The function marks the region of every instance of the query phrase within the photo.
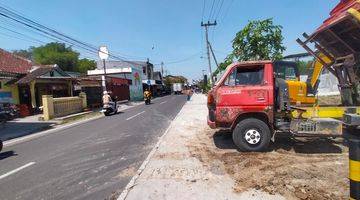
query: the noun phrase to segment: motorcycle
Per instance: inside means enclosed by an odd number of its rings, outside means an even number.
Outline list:
[[[145,102],[145,105],[150,105],[151,103],[151,97],[146,97],[144,98]]]
[[[115,102],[111,104],[105,104],[104,103],[103,108],[101,112],[103,112],[105,116],[111,116],[109,115],[117,114],[118,110],[118,108],[116,102]]]
[[[2,120],[8,121],[19,117],[20,115],[19,109],[18,108],[15,104],[7,103],[4,103],[0,104],[0,121],[4,121]]]

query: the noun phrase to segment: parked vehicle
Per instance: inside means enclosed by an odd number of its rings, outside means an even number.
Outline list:
[[[208,124],[211,128],[218,128],[231,130],[233,141],[238,148],[243,151],[262,151],[266,150],[272,138],[274,139],[275,134],[281,132],[294,136],[307,137],[338,137],[342,136],[342,128],[344,123],[348,125],[347,123],[334,118],[305,118],[302,114],[306,112],[307,107],[297,107],[291,106],[289,95],[289,87],[286,81],[280,78],[274,78],[274,71],[276,62],[268,61],[250,61],[248,62],[236,63],[229,66],[221,80],[212,89],[208,95],[208,107],[209,111]],[[348,107],[339,107],[335,109],[341,109],[346,110]],[[321,107],[316,109],[322,109]]]
[[[173,83],[173,93],[176,94],[181,94],[182,92],[183,87],[181,83]]]
[[[8,119],[6,118],[8,118],[6,113],[0,106],[0,125],[4,124]]]
[[[0,103],[0,121],[7,121],[11,120],[20,116],[20,113],[18,108],[15,104],[7,103]]]
[[[294,87],[286,79],[275,76],[278,68],[277,62],[267,61],[251,61],[232,64],[226,70],[224,75],[208,94],[208,107],[209,111],[208,124],[211,128],[223,128],[231,130],[234,143],[241,151],[262,151],[267,149],[271,139],[275,139],[275,134],[280,132],[299,137],[339,137],[346,133],[357,134],[357,129],[360,125],[360,115],[356,113],[360,108],[360,86],[359,82],[360,72],[359,67],[360,60],[358,56],[360,52],[360,28],[358,24],[360,20],[359,2],[354,0],[340,1],[338,6],[332,11],[329,19],[325,20],[324,24],[311,35],[303,34],[306,40],[302,42],[299,38],[297,42],[323,65],[315,70],[312,82],[316,86],[318,70],[327,69],[338,78],[342,106],[328,107],[316,107],[317,117],[307,112],[313,107],[296,107],[291,105],[291,97],[299,92],[292,93],[290,89]],[[317,50],[312,50],[308,44],[312,42]],[[303,99],[297,99],[300,103]]]

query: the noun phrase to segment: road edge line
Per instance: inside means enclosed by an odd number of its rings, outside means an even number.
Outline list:
[[[34,139],[39,138],[46,135],[50,134],[54,132],[63,130],[77,126],[82,124],[85,123],[105,117],[104,115],[99,115],[101,116],[96,116],[91,118],[68,124],[58,127],[49,129],[49,130],[42,131],[24,136],[8,140],[3,142],[3,147],[10,147],[14,145],[33,140]],[[135,105],[120,111],[124,111],[129,109],[134,108],[138,106],[143,105],[142,103]]]
[[[177,119],[183,109],[183,107],[189,102],[186,102],[181,108],[181,109],[177,114],[173,120],[171,122],[169,126],[165,131],[163,135],[159,138],[159,140],[154,147],[150,152],[139,168],[136,173],[129,182],[121,193],[117,199],[118,200],[125,200],[127,196],[131,190],[135,185],[136,180],[138,179],[150,161],[150,160],[158,149],[163,141],[165,137],[173,126],[173,122]]]

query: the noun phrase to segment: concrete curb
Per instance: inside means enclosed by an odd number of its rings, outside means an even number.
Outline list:
[[[173,121],[175,121],[177,119],[181,112],[183,108],[188,102],[186,102],[178,113],[172,121],[168,128],[166,129],[164,133],[159,139],[159,140],[151,151],[146,158],[130,181],[126,186],[124,190],[121,193],[117,200],[125,200],[127,196],[131,190],[136,184],[135,183],[136,181],[140,176],[150,161],[150,160],[156,152],[160,146],[160,145],[163,141],[165,137],[173,126]]]

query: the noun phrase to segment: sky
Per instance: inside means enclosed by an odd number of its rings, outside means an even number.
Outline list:
[[[9,0],[0,0],[0,6],[11,8],[29,18],[80,40],[97,46],[106,45],[110,52],[130,60],[144,60],[148,57],[158,71],[160,67],[160,63],[164,61],[164,68],[167,74],[182,75],[190,79],[198,79],[202,76],[203,70],[209,71],[206,57],[205,38],[204,28],[200,26],[202,20],[211,22],[216,19],[218,25],[209,28],[209,38],[218,61],[221,62],[231,51],[231,42],[235,35],[239,31],[251,20],[274,18],[274,23],[283,26],[284,45],[286,49],[284,55],[305,52],[295,41],[304,32],[311,33],[328,17],[330,10],[341,0],[206,0],[101,0]],[[40,44],[12,33],[0,28],[0,47],[7,50],[26,49],[30,46],[39,46]],[[19,31],[39,40],[46,42],[51,41],[31,32],[26,32],[22,29],[0,17],[0,26]],[[82,57],[97,59],[96,55],[88,53],[83,50],[78,50]]]

